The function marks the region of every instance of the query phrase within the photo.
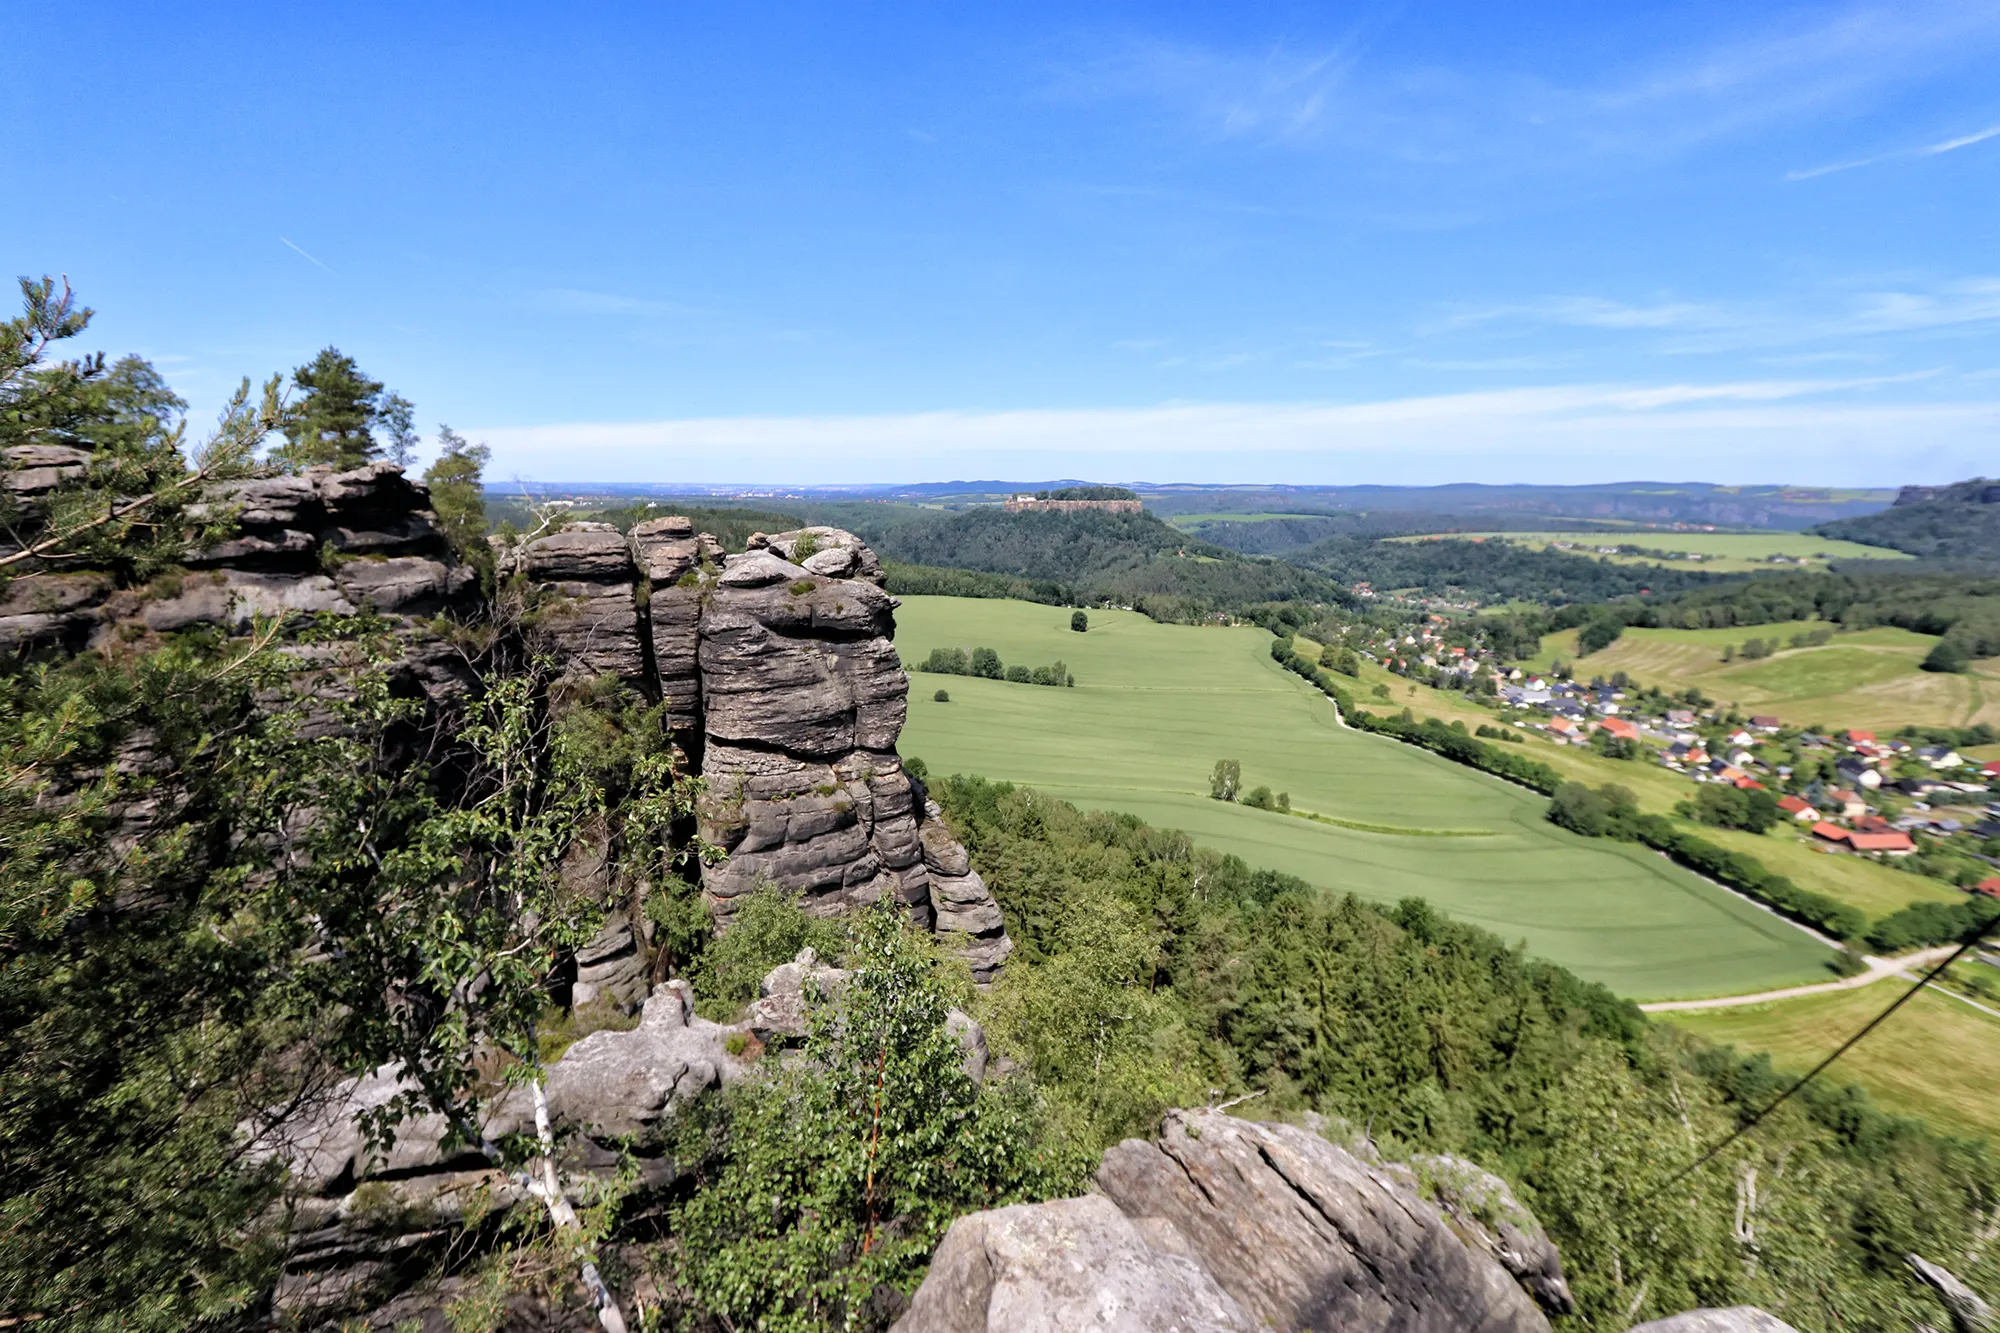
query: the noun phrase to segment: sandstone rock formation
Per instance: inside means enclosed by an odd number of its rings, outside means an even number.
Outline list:
[[[197,516],[233,516],[238,532],[229,541],[185,556],[188,575],[159,579],[149,588],[114,592],[110,578],[100,573],[39,573],[12,581],[0,593],[0,649],[54,645],[75,648],[135,630],[165,633],[202,624],[245,629],[254,617],[289,612],[348,615],[367,608],[404,623],[454,608],[469,609],[474,581],[473,572],[454,559],[422,485],[411,482],[392,464],[378,463],[341,473],[321,466],[299,475],[240,481],[224,486],[195,509]],[[10,488],[25,475],[16,471],[6,475]]]
[[[300,1193],[289,1227],[291,1242],[276,1300],[281,1313],[343,1310],[419,1275],[482,1217],[496,1223],[527,1196],[525,1182],[493,1166],[475,1146],[446,1149],[448,1125],[433,1115],[402,1124],[389,1153],[372,1151],[356,1123],[356,1115],[385,1104],[404,1087],[395,1069],[384,1069],[365,1079],[350,1080],[259,1148],[285,1162]],[[578,1132],[568,1146],[562,1169],[571,1176],[615,1168],[622,1144],[637,1144],[641,1185],[663,1185],[679,1169],[650,1144],[653,1127],[697,1096],[742,1078],[750,1070],[749,1056],[730,1055],[728,1038],[746,1029],[714,1023],[696,1016],[685,981],[662,983],[646,1001],[639,1025],[628,1031],[599,1031],[580,1039],[547,1069],[546,1092],[552,1120]],[[519,1087],[494,1103],[477,1131],[489,1141],[535,1130],[529,1090]]]
[[[1172,1111],[1156,1141],[1129,1140],[1106,1152],[1092,1196],[971,1215],[954,1222],[898,1329],[899,1333],[1031,1333],[1085,1327],[1132,1331],[1171,1328],[1334,1330],[1545,1331],[1549,1326],[1538,1299],[1557,1312],[1572,1308],[1555,1253],[1509,1195],[1506,1220],[1524,1244],[1541,1252],[1506,1266],[1478,1238],[1468,1243],[1453,1214],[1423,1198],[1403,1176],[1372,1165],[1305,1128],[1240,1121],[1215,1111]],[[1497,1203],[1483,1186],[1454,1192],[1452,1208],[1474,1213]]]
[[[881,562],[854,534],[826,526],[752,537],[745,552],[731,556],[684,517],[663,516],[636,524],[628,538],[607,525],[581,523],[499,554],[502,574],[518,574],[543,595],[533,621],[575,677],[613,676],[666,705],[670,726],[707,786],[698,810],[700,835],[728,854],[702,871],[703,893],[718,924],[726,929],[744,895],[766,884],[797,897],[808,912],[829,916],[892,897],[919,926],[964,939],[974,978],[990,982],[1011,951],[997,904],[901,765],[895,746],[906,715],[908,680],[893,650],[895,600],[883,592]],[[580,977],[587,995],[626,978]],[[607,938],[600,952],[617,953],[622,944]]]

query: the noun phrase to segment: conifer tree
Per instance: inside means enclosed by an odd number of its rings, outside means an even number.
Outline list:
[[[321,350],[313,361],[293,371],[293,382],[300,395],[289,407],[282,427],[288,443],[279,451],[282,461],[295,469],[323,464],[345,469],[357,467],[381,457],[382,448],[372,431],[384,422],[384,385],[363,375],[353,358],[330,346]]]

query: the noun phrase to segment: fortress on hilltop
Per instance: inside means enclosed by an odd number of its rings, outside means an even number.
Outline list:
[[[1077,486],[1057,490],[1013,494],[1004,503],[1005,511],[1011,513],[1042,511],[1047,512],[1097,511],[1123,513],[1141,513],[1143,504],[1134,492],[1121,487],[1099,486]]]

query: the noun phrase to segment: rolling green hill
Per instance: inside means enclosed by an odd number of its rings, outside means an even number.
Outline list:
[[[1544,820],[1544,798],[1388,739],[1339,728],[1325,698],[1269,660],[1270,636],[1259,630],[1162,626],[1130,613],[1092,611],[1088,634],[1071,633],[1066,610],[1011,601],[909,597],[899,613],[898,650],[910,662],[938,647],[994,647],[1005,662],[1038,665],[1061,657],[1079,682],[1074,690],[913,673],[910,714],[901,747],[940,773],[962,772],[1026,783],[1084,807],[1125,810],[1261,865],[1386,902],[1414,895],[1635,998],[1726,993],[1824,978],[1826,951],[1795,928],[1634,845],[1578,838]],[[1285,790],[1295,809],[1345,821],[1345,827],[1209,799],[1209,769],[1223,757],[1241,760],[1245,785]]]
[[[1978,478],[1944,487],[1907,487],[1892,507],[1875,514],[1851,517],[1820,525],[1813,531],[1831,537],[1937,560],[2000,563],[2000,481]]]
[[[1346,599],[1345,589],[1321,575],[1280,561],[1252,559],[1194,538],[1149,514],[1028,512],[1011,514],[990,508],[903,524],[883,532],[877,549],[884,559],[911,566],[955,568],[1059,587],[1066,601],[1130,605],[1160,620],[1195,621],[1269,601],[1296,600],[1327,603]]]
[[[1545,669],[1557,658],[1575,664],[1580,674],[1608,676],[1621,670],[1643,683],[1673,690],[1696,688],[1712,698],[1795,724],[1892,730],[1905,725],[1969,726],[1982,722],[2000,725],[2000,660],[1974,661],[1963,674],[1924,671],[1920,666],[1937,642],[1936,637],[1886,625],[1837,634],[1826,645],[1784,649],[1760,660],[1722,661],[1723,650],[1754,638],[1788,642],[1793,634],[1834,628],[1822,622],[1794,621],[1716,629],[1629,628],[1606,649],[1579,660],[1575,630],[1546,635],[1534,664]]]

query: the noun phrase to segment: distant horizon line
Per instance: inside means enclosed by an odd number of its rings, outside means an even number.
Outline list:
[[[518,479],[483,482],[485,493],[530,495],[542,491],[691,495],[737,498],[781,498],[818,493],[863,493],[998,494],[1077,486],[1115,486],[1156,493],[1229,491],[1317,493],[1367,491],[1439,491],[1455,489],[1498,491],[1621,491],[1648,488],[1697,488],[1709,491],[1760,493],[1894,493],[1910,485],[1942,485],[1955,483],[1885,483],[1873,485],[1846,485],[1764,482],[1667,481],[1647,479],[1613,482],[1487,482],[1461,481],[1434,483],[1170,482],[1068,478],[1037,480],[968,479],[934,482],[777,483],[773,482],[713,483],[653,481],[529,481]]]

